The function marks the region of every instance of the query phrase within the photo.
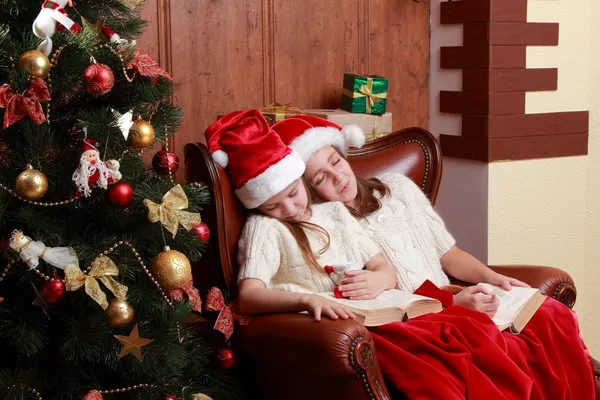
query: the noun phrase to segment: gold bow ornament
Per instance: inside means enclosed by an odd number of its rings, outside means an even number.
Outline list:
[[[107,296],[100,287],[98,280],[102,282],[117,298],[125,300],[127,295],[128,287],[115,281],[113,277],[118,276],[119,271],[116,265],[109,257],[103,255],[94,259],[91,265],[91,269],[87,275],[76,265],[69,265],[65,267],[65,286],[68,291],[75,291],[84,286],[85,292],[105,310],[108,306]]]
[[[179,223],[188,231],[198,226],[201,222],[201,217],[199,213],[188,212],[183,210],[188,208],[188,199],[182,187],[178,184],[168,191],[163,197],[161,204],[157,204],[147,198],[142,202],[148,209],[148,218],[152,223],[159,222],[172,234],[175,239]]]
[[[374,94],[373,91],[373,78],[367,76],[366,80],[366,84],[361,85],[358,89],[358,92],[354,92],[348,89],[343,89],[343,94],[351,98],[357,98],[366,97],[366,113],[370,113],[374,105],[380,103],[382,99],[387,99],[387,92]]]

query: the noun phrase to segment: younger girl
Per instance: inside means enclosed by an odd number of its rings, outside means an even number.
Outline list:
[[[206,136],[210,151],[217,162],[227,167],[235,188],[236,194],[246,208],[259,210],[248,218],[240,240],[238,253],[241,267],[239,278],[239,307],[242,312],[250,314],[258,313],[308,311],[318,321],[323,314],[333,319],[353,317],[352,313],[337,303],[327,300],[313,293],[334,291],[336,284],[323,268],[328,265],[357,261],[366,266],[366,270],[352,271],[351,276],[359,276],[369,271],[371,290],[368,297],[374,297],[382,291],[396,287],[395,270],[341,202],[333,202],[311,207],[304,182],[301,178],[305,165],[297,153],[289,149],[269,127],[262,114],[255,110],[235,112],[223,117],[208,128]]]

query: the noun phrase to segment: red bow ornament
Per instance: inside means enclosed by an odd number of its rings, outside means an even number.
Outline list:
[[[198,291],[193,285],[193,280],[190,279],[185,285],[180,288],[172,290],[168,292],[168,296],[172,299],[180,302],[184,300],[184,294],[188,295],[190,305],[194,311],[201,312],[202,305],[202,301]]]
[[[158,63],[147,53],[140,49],[136,49],[134,53],[134,57],[127,66],[127,70],[133,70],[145,77],[149,77],[153,79],[153,84],[156,85],[158,77],[162,77],[168,80],[172,81],[172,77],[164,70],[160,67]]]
[[[18,94],[7,84],[0,86],[0,108],[5,108],[4,120],[2,128],[5,129],[14,123],[22,119],[27,115],[38,125],[46,121],[46,119],[40,102],[46,102],[50,101],[50,94],[45,82],[40,78],[36,78],[31,81],[28,89],[22,94]]]
[[[249,324],[250,318],[246,316],[237,315],[231,310],[231,306],[225,305],[224,298],[221,292],[218,288],[214,287],[208,292],[206,303],[206,309],[210,311],[220,311],[220,312],[214,326],[214,329],[224,334],[226,341],[230,338],[234,329],[234,322],[236,321],[241,325],[245,326]]]

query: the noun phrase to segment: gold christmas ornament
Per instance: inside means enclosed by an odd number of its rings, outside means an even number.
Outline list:
[[[144,120],[140,118],[138,118],[130,129],[129,134],[128,140],[130,145],[135,148],[142,148],[150,146],[153,142],[155,137],[154,129],[151,124]]]
[[[192,397],[193,400],[213,400],[210,396],[200,393],[195,393],[197,394],[193,394]]]
[[[190,281],[192,277],[190,262],[184,254],[175,250],[171,250],[168,246],[165,247],[163,252],[159,253],[154,259],[151,266],[155,278],[164,291],[168,291],[180,288]]]
[[[114,327],[119,327],[124,326],[128,324],[133,320],[134,316],[134,310],[125,299],[112,298],[109,302],[104,314],[107,321]]]
[[[128,354],[133,354],[138,360],[142,361],[142,355],[141,348],[154,341],[153,339],[139,338],[138,325],[136,324],[131,332],[129,336],[114,335],[117,340],[124,346],[118,356],[122,358]]]
[[[120,0],[121,3],[132,10],[133,10],[139,6],[145,0]]]
[[[22,72],[26,72],[29,77],[32,77],[44,79],[48,76],[50,69],[50,62],[46,55],[40,51],[36,50],[30,50],[23,53],[20,57],[17,63],[17,69]]]
[[[48,189],[48,181],[46,176],[38,170],[34,169],[29,165],[26,170],[19,174],[16,179],[15,186],[16,191],[20,197],[30,201],[35,201],[41,199],[46,193]]]

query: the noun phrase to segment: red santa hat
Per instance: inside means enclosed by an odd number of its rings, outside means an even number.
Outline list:
[[[361,128],[357,125],[349,125],[344,128],[328,120],[314,116],[306,115],[294,115],[275,123],[272,127],[280,136],[287,145],[299,152],[303,160],[306,162],[318,151],[330,145],[336,148],[345,155],[347,155],[349,146],[360,148],[365,144],[365,135]]]
[[[97,146],[97,141],[93,139],[89,139],[87,138],[83,140],[82,145],[82,154],[84,154],[89,151],[98,151]]]
[[[227,168],[235,189],[235,193],[246,208],[251,209],[258,207],[273,196],[279,193],[301,176],[305,169],[305,165],[298,153],[286,146],[278,135],[269,126],[263,115],[257,110],[246,110],[233,112],[220,118],[207,129],[205,134],[209,150],[215,162],[224,168]]]

